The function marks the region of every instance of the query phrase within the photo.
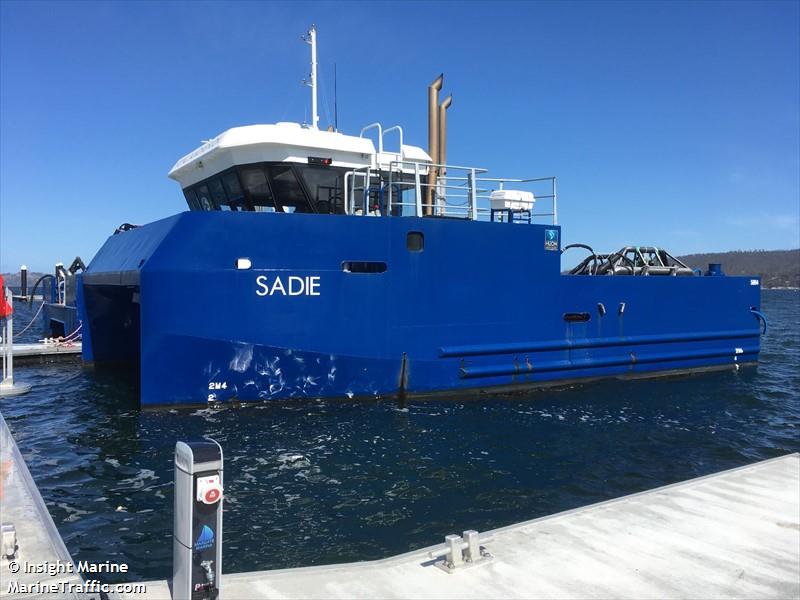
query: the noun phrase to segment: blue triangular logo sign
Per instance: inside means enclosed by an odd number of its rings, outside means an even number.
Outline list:
[[[212,529],[206,525],[204,525],[195,543],[195,550],[200,550],[208,548],[212,546],[214,542],[214,533]]]

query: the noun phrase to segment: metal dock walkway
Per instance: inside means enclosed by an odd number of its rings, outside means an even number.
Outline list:
[[[0,558],[0,598],[11,600],[22,598],[57,598],[85,600],[99,598],[99,594],[85,594],[79,591],[84,581],[75,571],[73,562],[53,522],[4,420],[0,414],[0,528],[4,530],[11,525],[15,529],[18,549],[13,559]],[[56,566],[64,565],[63,571],[51,577],[42,574],[25,573],[25,565],[40,565],[45,563]],[[13,537],[7,532],[0,539],[0,554],[6,554],[6,541]],[[56,587],[48,588],[56,592],[35,593],[43,584]]]
[[[429,548],[378,561],[226,575],[222,579],[222,599],[299,598],[768,598],[800,598],[800,455],[794,454],[503,528],[482,534],[491,559],[448,573],[433,565]],[[170,599],[167,582],[149,582],[146,594],[127,595],[123,598]]]
[[[82,349],[81,341],[67,344],[43,343],[33,343],[23,344],[15,343],[13,346],[13,354],[15,361],[25,364],[38,359],[48,359],[75,358],[80,357]]]

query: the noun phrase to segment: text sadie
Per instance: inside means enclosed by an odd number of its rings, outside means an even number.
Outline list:
[[[320,287],[321,285],[319,276],[287,276],[285,283],[280,276],[276,276],[270,281],[269,277],[265,275],[261,275],[256,278],[257,289],[255,293],[259,296],[272,296],[276,295],[291,296],[320,296]]]

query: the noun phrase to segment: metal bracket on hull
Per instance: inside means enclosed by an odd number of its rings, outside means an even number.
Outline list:
[[[761,335],[766,335],[768,326],[768,322],[766,316],[761,312],[754,307],[750,307],[750,312],[754,315],[760,320],[763,325],[763,329],[761,331]]]
[[[401,365],[399,378],[398,393],[399,398],[405,398],[407,388],[408,388],[408,364],[407,354],[403,352],[401,361]]]

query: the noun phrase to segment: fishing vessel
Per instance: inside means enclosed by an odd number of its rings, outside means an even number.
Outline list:
[[[555,178],[494,178],[482,168],[446,164],[446,117],[451,97],[439,103],[442,75],[428,87],[428,149],[405,144],[401,126],[366,125],[357,136],[318,128],[316,30],[307,33],[311,51],[311,122],[254,125],[231,128],[179,159],[168,174],[183,190],[189,210],[143,226],[119,228],[105,243],[79,278],[78,307],[83,327],[83,359],[91,363],[130,362],[138,367],[142,405],[162,405],[271,400],[304,397],[423,397],[525,389],[607,377],[640,377],[719,369],[735,369],[757,363],[762,328],[758,277],[726,277],[718,265],[697,273],[659,247],[628,246],[612,254],[598,254],[585,244],[562,247]],[[570,272],[561,272],[561,253],[567,248],[587,256]]]

